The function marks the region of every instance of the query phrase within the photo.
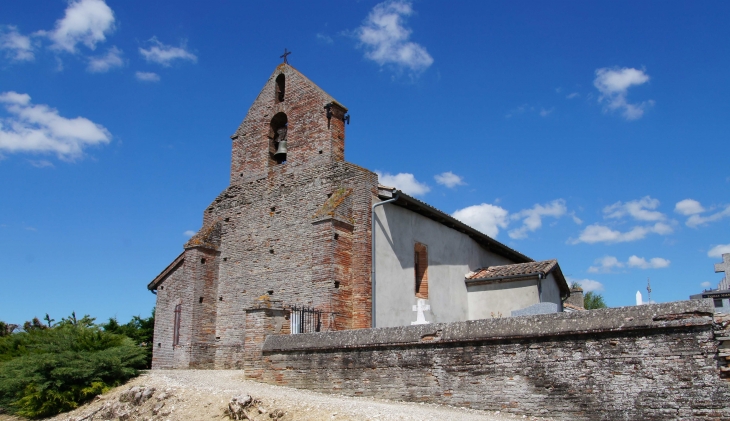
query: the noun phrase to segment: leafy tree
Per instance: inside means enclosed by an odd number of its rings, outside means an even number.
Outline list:
[[[146,347],[140,346],[138,340],[119,333],[108,331],[95,324],[93,319],[87,315],[79,319],[74,314],[49,327],[54,320],[46,317],[48,325],[43,324],[37,318],[24,324],[24,331],[0,337],[0,408],[29,418],[44,417],[70,410],[99,394],[122,383],[138,374],[138,370],[146,367],[149,360]],[[144,330],[149,319],[138,319],[121,326],[142,326],[136,330]],[[129,329],[130,334],[140,334]]]
[[[607,307],[601,294],[596,293],[591,291],[584,294],[584,308],[588,310],[604,308],[608,308]]]
[[[8,336],[12,334],[18,327],[18,325],[14,324],[9,324],[2,321],[0,321],[0,337]]]
[[[153,308],[151,316],[147,318],[142,318],[139,316],[133,316],[132,320],[126,324],[120,325],[116,318],[110,318],[108,322],[100,324],[104,331],[124,335],[130,338],[139,346],[144,348],[146,352],[146,362],[147,368],[151,368],[151,362],[153,346],[154,321],[155,313],[155,309]]]
[[[584,308],[588,310],[604,308],[607,308],[602,295],[591,291],[584,294]],[[574,281],[571,285],[571,289],[582,288],[579,283]]]
[[[30,321],[26,321],[23,326],[23,331],[28,332],[39,330],[44,330],[49,328],[45,325],[36,317]]]

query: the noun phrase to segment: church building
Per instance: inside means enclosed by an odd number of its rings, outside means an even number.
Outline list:
[[[275,69],[232,137],[230,184],[203,212],[202,229],[184,245],[184,250],[147,287],[157,295],[152,368],[243,368],[246,341],[260,341],[263,334],[252,320],[254,312],[264,310],[274,315],[276,333],[296,333],[449,322],[563,311],[563,303],[571,292],[556,260],[536,261],[453,218],[447,214],[392,187],[380,185],[376,173],[345,161],[345,134],[349,119],[347,108],[285,62]]]

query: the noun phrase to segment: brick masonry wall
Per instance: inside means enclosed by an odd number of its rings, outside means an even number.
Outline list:
[[[164,291],[158,290],[156,341],[162,345],[154,349],[153,368],[240,368],[244,366],[247,317],[246,309],[251,308],[264,296],[285,306],[302,305],[316,308],[327,313],[325,329],[370,328],[371,302],[370,275],[370,207],[377,193],[377,176],[372,172],[344,161],[346,108],[292,67],[282,64],[274,71],[233,136],[230,186],[219,195],[203,213],[203,228],[186,246],[185,263],[167,276],[160,284]],[[288,151],[286,164],[277,164],[272,158],[274,133],[271,121],[282,121],[281,113],[286,114]],[[181,345],[172,348],[172,316],[176,303],[183,303]],[[283,102],[277,98],[277,78],[285,80]],[[324,106],[329,104],[330,118]]]
[[[216,215],[213,219],[223,219],[222,239],[220,248],[216,329],[216,368],[241,367],[240,347],[245,343],[245,309],[261,296],[268,295],[286,306],[305,305],[337,314],[335,328],[370,328],[370,209],[377,181],[375,174],[347,162],[335,162],[330,164],[310,166],[281,165],[265,178],[229,187],[205,212]],[[350,195],[324,218],[314,218],[333,193],[341,189],[351,189]]]
[[[720,376],[717,341],[713,335],[712,303],[692,301],[582,312],[442,324],[297,335],[273,335],[267,337],[262,349],[262,357],[253,362],[260,381],[323,392],[437,403],[575,420],[604,420],[730,419],[730,388]]]

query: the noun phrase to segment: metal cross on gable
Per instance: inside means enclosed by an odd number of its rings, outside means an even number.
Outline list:
[[[291,54],[291,52],[287,51],[287,50],[285,47],[284,54],[279,57],[282,58],[283,58],[283,63],[288,64],[287,56]]]
[[[730,253],[722,253],[723,263],[718,263],[714,265],[715,273],[724,272],[725,278],[721,284],[721,286],[724,282],[725,285],[723,285],[725,288],[721,287],[718,289],[728,289],[728,283],[730,283]]]

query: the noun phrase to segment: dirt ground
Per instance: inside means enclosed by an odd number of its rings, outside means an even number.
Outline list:
[[[241,371],[201,370],[157,370],[146,372],[126,384],[99,397],[94,401],[71,412],[48,419],[55,421],[130,420],[164,421],[221,420],[230,419],[226,411],[232,398],[237,397],[245,403],[251,398],[251,402],[245,405],[242,418],[254,421],[314,421],[417,420],[421,421],[436,420],[462,421],[483,420],[491,421],[524,420],[548,420],[548,418],[520,416],[497,412],[483,411],[432,404],[416,404],[368,398],[357,398],[323,394],[307,391],[246,381]],[[16,421],[20,419],[0,414],[0,421]]]

